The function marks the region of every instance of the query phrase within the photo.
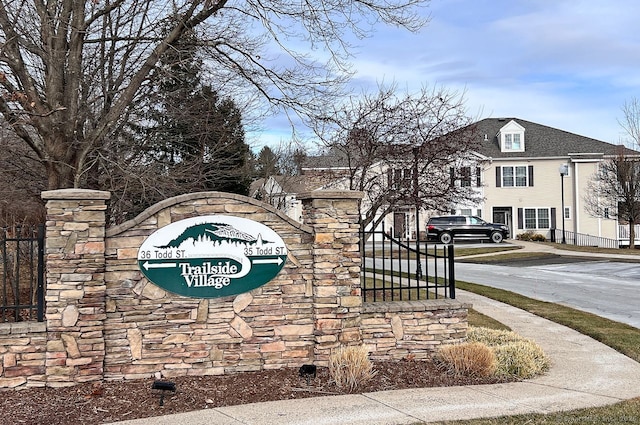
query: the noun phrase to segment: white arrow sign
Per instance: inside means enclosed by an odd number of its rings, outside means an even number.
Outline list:
[[[276,264],[281,265],[283,261],[282,260],[279,256],[278,258],[272,259],[256,259],[251,262],[254,264]]]
[[[143,264],[143,266],[147,271],[151,268],[174,268],[178,265],[175,263],[158,263],[150,264],[148,261]]]

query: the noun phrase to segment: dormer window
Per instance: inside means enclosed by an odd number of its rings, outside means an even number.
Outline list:
[[[509,133],[505,134],[505,141],[504,146],[505,150],[514,150],[518,151],[521,150],[521,134],[519,133]]]
[[[524,152],[524,127],[523,127],[512,120],[506,125],[501,128],[498,134],[498,139],[500,142],[501,152]]]

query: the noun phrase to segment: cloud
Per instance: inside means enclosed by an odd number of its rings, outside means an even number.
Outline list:
[[[516,117],[617,144],[622,136],[618,122],[624,102],[634,96],[640,97],[640,31],[636,30],[640,7],[638,0],[619,0],[612,2],[593,0],[432,0],[428,11],[432,19],[426,28],[416,34],[381,25],[373,37],[363,40],[349,40],[359,45],[352,63],[356,74],[351,84],[354,91],[375,90],[380,82],[395,83],[402,89],[416,90],[422,87],[444,86],[448,89],[465,92],[470,113],[475,116],[479,110],[485,116],[509,116]]]

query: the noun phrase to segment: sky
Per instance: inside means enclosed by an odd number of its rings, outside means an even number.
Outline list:
[[[515,117],[615,144],[623,143],[625,135],[619,123],[623,118],[622,108],[624,103],[640,96],[640,2],[636,0],[432,0],[425,12],[430,15],[430,22],[418,34],[381,25],[372,37],[361,42],[352,61],[356,73],[350,85],[357,91],[374,90],[381,83],[393,82],[412,93],[423,87],[441,87],[464,94],[469,115],[475,118]],[[277,117],[265,123],[267,130],[260,136],[263,143],[273,145],[290,138],[290,129]]]

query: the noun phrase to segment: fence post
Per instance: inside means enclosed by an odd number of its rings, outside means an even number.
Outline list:
[[[106,290],[104,277],[105,269],[105,229],[106,203],[110,196],[110,192],[78,189],[63,189],[43,192],[41,196],[46,202],[47,221],[45,246],[46,264],[46,308],[47,340],[46,373],[48,386],[66,386],[75,383],[103,380],[105,349],[104,331]]]
[[[447,246],[448,267],[449,267],[448,273],[449,273],[448,279],[449,277],[449,299],[456,299],[455,284],[455,264],[454,247],[453,243]]]
[[[361,265],[359,229],[359,214],[358,203],[363,196],[362,192],[344,191],[315,191],[297,195],[303,205],[303,221],[314,229],[314,240],[312,245],[313,269],[313,304],[315,347],[315,362],[319,365],[326,365],[332,349],[342,345],[361,345],[360,315],[362,306],[360,269]]]
[[[38,258],[37,275],[37,290],[36,294],[37,298],[37,322],[43,322],[44,318],[45,299],[44,288],[45,288],[44,281],[44,263],[45,241],[45,229],[43,225],[39,225],[37,232],[37,254]]]

